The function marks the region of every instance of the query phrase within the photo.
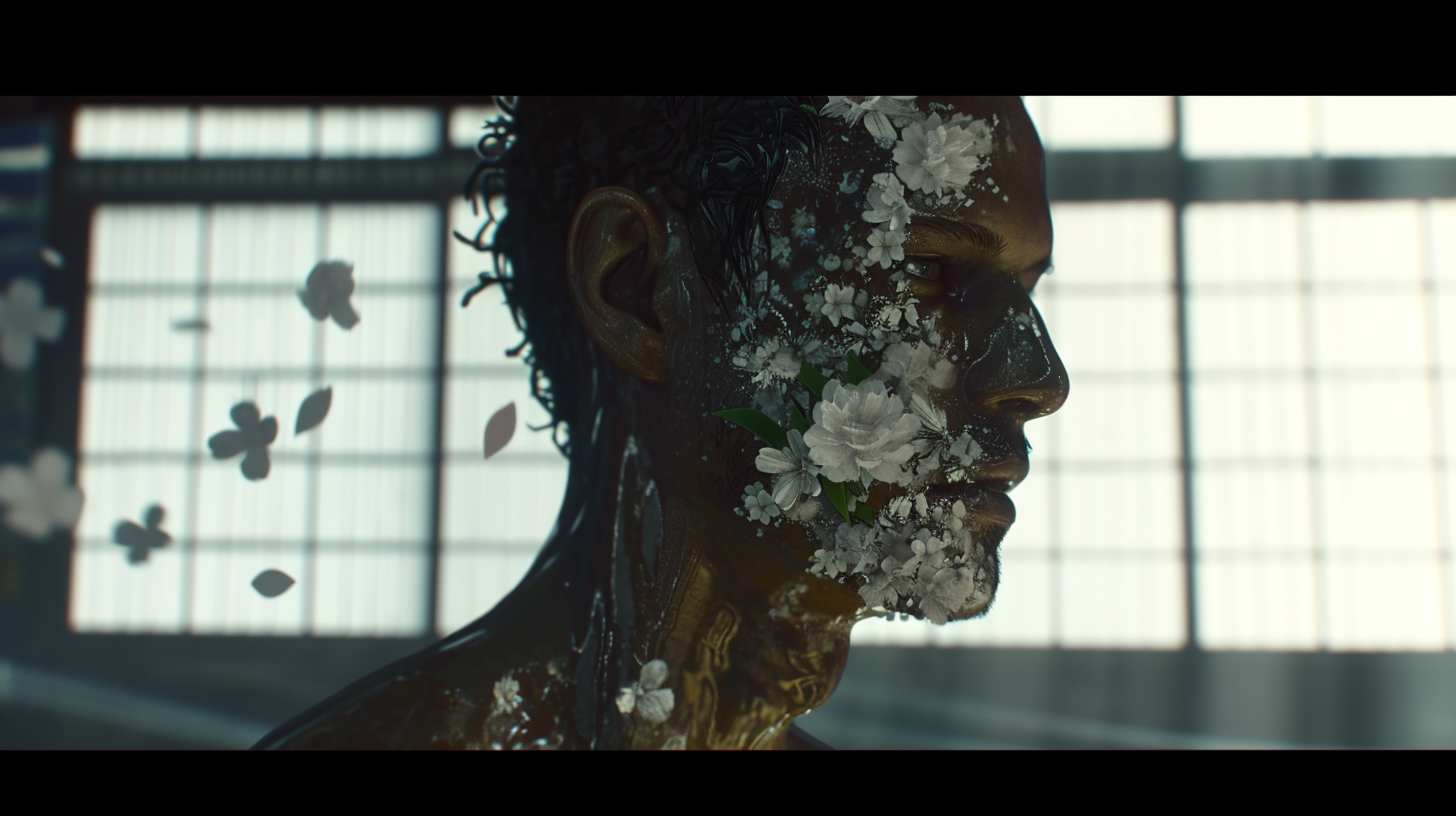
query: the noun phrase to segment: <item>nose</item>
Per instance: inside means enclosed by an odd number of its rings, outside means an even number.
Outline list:
[[[1008,305],[990,333],[985,353],[962,369],[960,378],[964,396],[979,415],[1022,423],[1052,414],[1064,404],[1069,391],[1068,374],[1052,343],[1048,330],[1030,299],[1023,297],[1019,304]]]

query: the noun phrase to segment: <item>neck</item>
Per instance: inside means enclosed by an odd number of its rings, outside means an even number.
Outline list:
[[[573,719],[584,746],[641,748],[782,747],[793,719],[828,700],[844,668],[858,597],[805,572],[812,543],[787,541],[754,535],[742,518],[695,497],[694,487],[668,477],[629,422],[612,422],[609,411],[589,452],[574,460],[566,507],[551,547],[580,565],[570,570],[575,661]],[[618,692],[639,680],[643,663],[664,660],[674,704],[669,719],[657,725],[637,712],[624,716],[615,705]]]

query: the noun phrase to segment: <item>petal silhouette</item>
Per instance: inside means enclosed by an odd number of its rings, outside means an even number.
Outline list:
[[[38,484],[55,487],[65,484],[69,475],[70,467],[69,458],[62,452],[54,448],[46,448],[33,455],[31,466],[33,475]]]
[[[489,459],[505,447],[512,439],[516,425],[516,410],[513,402],[497,411],[489,420],[486,427],[484,437],[484,448],[485,458]]]
[[[332,314],[333,318],[338,325],[346,330],[350,329],[360,322],[360,318],[350,303],[345,299],[340,299],[333,304],[332,309]]]
[[[259,423],[261,415],[258,406],[251,402],[241,402],[232,407],[230,414],[236,425],[241,429],[246,431]]]
[[[80,490],[73,487],[65,487],[60,490],[59,495],[53,498],[52,509],[52,521],[67,530],[74,528],[80,517],[83,505],[83,495]]]
[[[159,505],[152,505],[146,511],[144,515],[144,522],[147,528],[155,529],[159,528],[165,516],[165,511],[163,507]]]
[[[227,459],[242,453],[246,446],[245,436],[238,430],[225,430],[214,435],[209,439],[208,444],[214,458],[220,460]]]
[[[241,464],[242,473],[248,479],[254,481],[264,479],[270,471],[270,458],[266,447],[255,447],[249,449]]]
[[[315,320],[321,321],[327,319],[329,312],[327,297],[321,289],[305,289],[298,292],[299,300]]]
[[[281,571],[274,569],[270,569],[262,572],[255,577],[251,584],[258,593],[268,598],[273,598],[282,594],[294,585],[295,581],[292,577]]]
[[[308,396],[301,404],[298,411],[296,422],[295,435],[300,434],[317,426],[323,422],[330,410],[332,395],[332,387],[327,387],[319,390]]]
[[[277,439],[278,425],[276,417],[270,416],[261,421],[253,435],[258,442],[264,445],[270,444]]]
[[[36,336],[48,342],[53,342],[58,339],[64,326],[64,311],[58,308],[47,308],[39,311],[34,317],[33,329]]]
[[[33,335],[21,329],[6,329],[0,329],[0,357],[7,366],[15,370],[24,370],[29,368],[34,358],[36,345]]]
[[[133,522],[125,520],[116,525],[113,532],[113,543],[128,547],[138,547],[145,546],[145,530]]]

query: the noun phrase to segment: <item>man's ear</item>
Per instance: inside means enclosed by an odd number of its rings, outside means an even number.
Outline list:
[[[567,243],[567,272],[570,295],[582,322],[591,338],[601,347],[616,366],[635,377],[650,382],[663,382],[668,372],[666,341],[653,301],[666,250],[666,231],[662,219],[639,194],[620,186],[594,189],[582,199],[573,217]]]

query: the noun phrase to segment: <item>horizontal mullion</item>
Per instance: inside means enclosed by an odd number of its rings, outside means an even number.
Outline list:
[[[1445,158],[1299,158],[1186,160],[1174,151],[1051,151],[1047,156],[1048,195],[1052,201],[1159,199],[1202,201],[1441,198],[1456,197],[1456,160]],[[62,170],[62,189],[71,196],[98,201],[226,201],[442,200],[460,195],[478,160],[472,149],[457,149],[443,155],[404,159],[291,159],[91,160],[74,162]]]
[[[296,298],[305,280],[305,273],[300,273],[298,281],[255,281],[192,283],[178,282],[104,281],[90,283],[88,290],[91,297],[127,297],[169,295],[225,296],[230,295],[275,295],[286,298]],[[437,295],[440,288],[436,282],[387,282],[361,282],[355,287],[354,295],[417,294]]]
[[[439,201],[462,195],[466,179],[471,175],[478,160],[473,150],[453,150],[446,154],[415,158],[325,159],[81,160],[62,169],[62,190],[71,197],[96,201],[180,202],[225,201]]]
[[[413,466],[433,464],[437,457],[432,451],[368,452],[324,451],[316,454],[305,451],[286,451],[269,448],[270,461],[276,464],[310,464],[315,462],[325,467],[376,465]],[[81,456],[82,463],[93,465],[127,465],[146,464],[187,466],[200,456],[208,459],[211,455],[200,449],[196,451],[117,451],[93,450],[84,452]],[[490,462],[501,465],[556,464],[566,461],[559,453],[552,451],[502,451],[491,457]],[[438,457],[447,463],[454,464],[483,461],[483,451],[471,451],[447,450]]]

